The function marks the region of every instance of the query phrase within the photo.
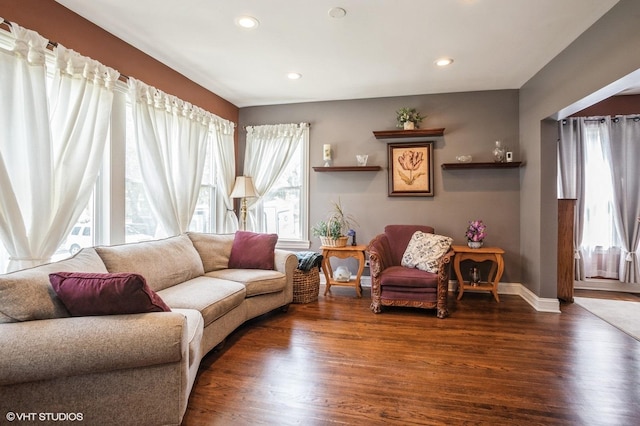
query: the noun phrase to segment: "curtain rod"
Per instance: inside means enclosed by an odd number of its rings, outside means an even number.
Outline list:
[[[630,117],[616,117],[618,116],[611,118],[611,121],[615,123],[619,122],[621,118],[628,119],[630,119],[634,121],[640,121],[640,116]],[[586,119],[583,121],[590,122],[600,122],[604,123],[605,122],[605,118],[594,118],[590,119]],[[562,125],[566,125],[568,121],[567,119],[563,119],[562,121]],[[574,118],[578,118],[580,117],[576,117]]]
[[[247,128],[252,127],[263,126],[261,125],[245,125],[244,127],[243,125],[243,130],[247,131],[246,130]],[[307,124],[307,127],[311,128],[311,123],[304,123]]]
[[[0,26],[4,25],[7,29],[9,31],[11,31],[11,21],[5,20],[7,19],[2,18],[2,22],[0,22]],[[53,48],[57,47],[59,43],[55,41],[52,41],[48,40],[47,43],[47,49],[53,50]],[[119,72],[119,76],[118,80],[125,82],[125,83],[128,82],[129,78],[128,76],[123,74],[118,71]]]

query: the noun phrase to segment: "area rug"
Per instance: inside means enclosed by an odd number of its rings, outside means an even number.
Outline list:
[[[590,298],[575,297],[574,301],[579,305],[605,321],[640,341],[640,302],[613,300]]]

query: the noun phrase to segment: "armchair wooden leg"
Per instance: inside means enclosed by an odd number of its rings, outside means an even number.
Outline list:
[[[370,306],[370,308],[374,314],[375,312],[376,314],[381,313],[381,306],[379,303],[373,302],[372,302]]]
[[[448,310],[445,306],[445,308],[438,307],[437,310],[437,317],[441,319],[445,318],[450,315],[449,314]]]

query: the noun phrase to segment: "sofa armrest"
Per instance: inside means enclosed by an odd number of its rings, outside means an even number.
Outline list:
[[[0,385],[4,385],[101,372],[178,362],[188,354],[186,318],[177,311],[145,314],[63,318],[0,324]]]
[[[295,253],[288,251],[279,249],[275,249],[274,260],[274,267],[276,271],[283,273],[287,275],[293,274],[294,271],[297,267],[298,261]]]
[[[298,266],[298,260],[296,255],[292,252],[280,249],[275,249],[274,267],[276,271],[283,273],[286,277],[286,286],[284,292],[284,299],[287,307],[293,300],[293,278],[295,270]]]

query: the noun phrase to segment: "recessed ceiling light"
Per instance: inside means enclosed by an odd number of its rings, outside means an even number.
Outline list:
[[[236,19],[236,24],[241,27],[247,29],[252,29],[256,28],[259,24],[259,21],[255,18],[251,16],[241,16]]]
[[[287,74],[287,78],[291,79],[292,80],[296,80],[301,78],[303,76],[299,73],[295,72],[291,72]]]
[[[442,67],[449,65],[452,63],[453,63],[453,59],[449,58],[440,58],[435,61],[435,63],[436,65]]]
[[[337,19],[343,18],[346,14],[346,10],[340,7],[333,7],[328,11],[328,15],[332,18]]]

